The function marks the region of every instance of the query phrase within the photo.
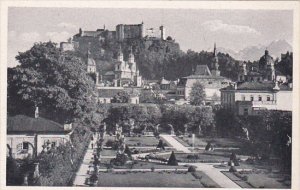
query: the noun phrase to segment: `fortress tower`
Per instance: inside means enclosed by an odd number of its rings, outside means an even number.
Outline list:
[[[162,40],[166,40],[166,30],[162,24],[159,29],[160,29],[161,38]]]

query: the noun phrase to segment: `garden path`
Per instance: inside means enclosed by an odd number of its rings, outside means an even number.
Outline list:
[[[222,169],[218,169],[213,167],[213,164],[203,163],[180,163],[183,165],[187,164],[196,166],[198,171],[199,170],[202,171],[206,174],[218,184],[222,187],[225,188],[241,188],[240,186],[235,183],[222,173],[221,174]],[[185,153],[191,153],[191,152],[188,148],[184,146],[173,137],[174,136],[168,135],[159,135],[163,138],[178,151],[182,151]]]
[[[91,141],[88,148],[83,160],[83,161],[78,171],[77,171],[75,179],[73,183],[73,186],[88,186],[85,183],[86,179],[89,175],[88,176],[89,165],[91,160],[93,156],[93,150],[91,146],[92,142],[93,143],[95,144],[95,140],[93,141]]]
[[[192,152],[188,149],[189,148],[184,146],[179,142],[171,135],[160,135],[160,137],[161,137],[166,141],[173,147],[177,150],[180,151],[181,151],[185,153],[190,153]]]

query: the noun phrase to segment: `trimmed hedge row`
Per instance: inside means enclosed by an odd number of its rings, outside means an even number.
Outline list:
[[[91,133],[88,129],[85,129],[81,127],[76,127],[71,137],[73,148],[72,148],[71,144],[66,144],[68,145],[58,147],[57,152],[48,153],[41,155],[39,159],[40,165],[40,172],[41,176],[40,176],[38,185],[45,186],[68,186],[72,185],[75,178],[76,173],[78,170],[83,160],[83,158],[87,150],[90,141]]]

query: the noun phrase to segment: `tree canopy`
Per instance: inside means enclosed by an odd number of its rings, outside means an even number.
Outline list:
[[[203,85],[198,81],[194,83],[191,90],[190,95],[190,104],[195,105],[203,105],[206,95],[204,89],[205,89]]]
[[[22,114],[29,115],[34,113],[34,107],[37,106],[40,108],[41,115],[59,122],[70,122],[75,118],[86,118],[86,116],[94,110],[94,83],[90,76],[86,73],[86,65],[78,55],[74,52],[62,52],[57,48],[55,43],[49,42],[43,43],[35,43],[31,49],[19,54],[16,58],[20,63],[18,67],[8,69],[8,114]]]

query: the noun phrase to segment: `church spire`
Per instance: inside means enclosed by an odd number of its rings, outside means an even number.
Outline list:
[[[216,57],[217,56],[216,43],[215,41],[214,43],[214,56]]]
[[[87,51],[87,59],[91,58],[90,57],[91,52],[90,51],[90,47],[91,43],[89,41]]]

